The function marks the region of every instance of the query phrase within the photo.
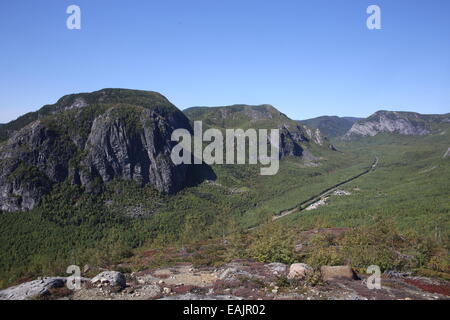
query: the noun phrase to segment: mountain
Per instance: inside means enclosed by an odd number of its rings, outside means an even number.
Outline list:
[[[345,135],[344,139],[348,140],[356,137],[375,136],[381,133],[394,133],[402,135],[419,136],[427,135],[437,131],[442,124],[450,123],[450,113],[442,115],[425,115],[411,112],[383,111],[379,111],[367,118],[356,122]]]
[[[183,111],[188,118],[193,121],[202,121],[205,127],[212,127],[222,129],[247,129],[252,128],[257,129],[261,128],[268,129],[280,129],[280,157],[293,156],[311,158],[312,157],[311,149],[315,147],[326,147],[331,149],[335,149],[322,134],[319,129],[312,129],[289,118],[271,105],[237,105],[217,107],[194,107],[186,109]]]
[[[160,94],[155,92],[120,89],[104,89],[99,91],[65,96],[53,105],[48,105],[35,112],[27,114],[12,122],[4,125],[2,129],[7,128],[6,140],[0,144],[0,209],[6,211],[16,211],[33,209],[43,197],[50,192],[54,184],[65,182],[80,186],[90,193],[99,193],[105,183],[117,178],[135,181],[142,185],[150,185],[159,191],[165,193],[174,193],[191,183],[192,166],[184,165],[175,166],[170,157],[172,147],[171,134],[175,128],[184,128],[192,132],[189,121],[185,115]]]
[[[119,103],[124,104],[141,105],[145,107],[159,107],[172,106],[165,97],[155,92],[131,90],[125,89],[105,89],[94,92],[65,95],[54,104],[44,106],[37,111],[28,113],[4,125],[0,126],[0,141],[4,141],[14,132],[24,127],[32,122],[42,118],[69,110],[76,109],[95,104],[114,104]]]
[[[326,137],[330,138],[335,138],[343,136],[352,126],[353,124],[362,119],[363,118],[348,117],[326,116],[323,116],[314,118],[310,119],[297,121],[300,123],[313,128],[319,129]]]

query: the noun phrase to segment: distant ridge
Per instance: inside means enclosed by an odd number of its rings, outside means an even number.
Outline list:
[[[358,137],[373,136],[383,133],[388,133],[404,135],[419,136],[430,134],[439,130],[439,126],[446,123],[450,123],[450,113],[441,115],[427,115],[411,112],[402,112],[381,110],[366,118],[355,123],[345,135],[343,138],[347,140]]]
[[[353,124],[362,119],[363,118],[349,117],[327,116],[320,116],[322,117],[311,118],[313,119],[299,120],[298,122],[307,126],[318,129],[326,136],[331,139],[343,136],[352,126]]]

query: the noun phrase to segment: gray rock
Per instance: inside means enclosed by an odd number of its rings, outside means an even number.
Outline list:
[[[95,119],[87,142],[88,155],[83,163],[86,170],[80,173],[81,182],[89,191],[93,191],[92,184],[96,177],[100,177],[103,182],[108,182],[117,177],[126,180],[134,180],[143,185],[150,184],[160,191],[167,193],[173,193],[183,188],[186,184],[187,166],[183,165],[176,166],[170,158],[171,150],[174,144],[171,140],[171,133],[178,128],[190,129],[188,122],[179,111],[167,118],[163,118],[156,112],[148,110],[143,110],[137,113],[139,117],[133,125],[142,128],[136,131],[131,131],[125,120],[120,114],[120,110],[114,108],[109,110],[104,114]]]
[[[190,293],[186,293],[188,294],[174,296],[166,297],[158,300],[243,300],[242,298],[230,295],[199,295]]]
[[[257,277],[257,276],[248,272],[243,270],[238,270],[240,269],[233,267],[231,267],[226,269],[219,275],[219,279],[228,281],[231,280],[235,280],[239,278],[239,277],[243,277],[252,278]]]
[[[102,285],[115,287],[124,288],[126,285],[126,281],[125,277],[122,273],[115,271],[106,271],[101,273],[95,277],[91,280],[91,283],[97,285]]]
[[[287,265],[282,263],[269,263],[271,264],[267,264],[266,267],[269,268],[270,271],[275,274],[284,274],[287,270]]]
[[[0,209],[6,211],[12,211],[27,210],[31,209],[38,204],[43,195],[47,194],[50,190],[53,183],[62,182],[67,178],[68,172],[68,164],[69,160],[74,154],[71,149],[67,149],[64,155],[58,152],[63,141],[59,140],[56,134],[51,130],[45,127],[40,121],[36,121],[16,133],[4,144],[0,145]]]
[[[349,140],[355,137],[374,136],[380,133],[394,133],[404,135],[413,135],[411,136],[427,135],[431,133],[431,123],[445,123],[448,115],[422,115],[417,113],[407,112],[378,111],[373,115],[366,119],[357,122],[352,127],[344,136],[344,140]]]
[[[161,288],[157,285],[146,285],[136,290],[137,292],[146,298],[152,298],[156,297],[161,294]]]
[[[55,288],[59,288],[64,286],[66,282],[66,278],[44,278],[42,279],[24,283],[4,290],[0,291],[0,300],[26,300],[41,297],[46,295],[49,293],[49,289]]]

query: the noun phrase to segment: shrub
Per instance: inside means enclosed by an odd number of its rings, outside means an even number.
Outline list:
[[[256,235],[251,244],[249,249],[250,257],[258,261],[267,263],[274,262],[280,262],[289,264],[295,261],[293,249],[294,249],[294,243],[292,234],[273,222],[269,222],[257,230]]]

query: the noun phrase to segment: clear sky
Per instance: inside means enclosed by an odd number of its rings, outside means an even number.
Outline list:
[[[93,91],[108,87],[117,87],[159,91],[181,109],[193,106],[211,106],[241,103],[252,104],[272,104],[292,118],[303,119],[322,115],[367,116],[380,109],[414,111],[424,113],[450,113],[450,0],[239,0],[127,0],[1,0],[0,5],[0,122],[7,122],[26,112],[36,110],[45,104],[53,103],[64,94]],[[372,4],[380,5],[382,15],[382,30],[368,30],[366,26],[366,8]],[[66,8],[72,4],[81,6],[81,30],[67,30],[66,25]]]

